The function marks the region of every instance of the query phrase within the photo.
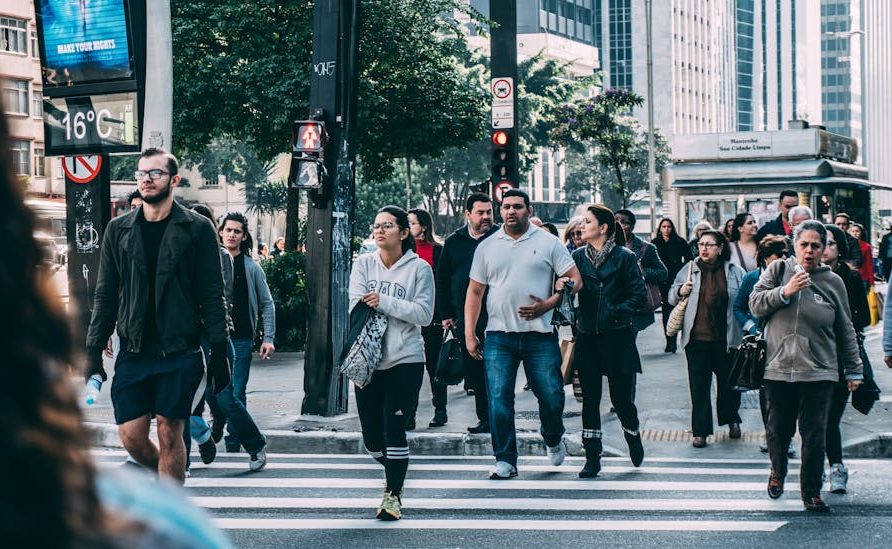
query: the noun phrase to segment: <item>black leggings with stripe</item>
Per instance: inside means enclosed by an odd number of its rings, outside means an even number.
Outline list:
[[[406,434],[406,416],[412,412],[417,398],[417,388],[423,379],[424,363],[407,363],[397,365],[391,368],[374,372],[371,382],[364,389],[355,388],[357,410],[361,424],[363,439],[366,450],[370,455],[385,467],[386,481],[386,490],[398,495],[402,490],[408,468],[409,452]]]

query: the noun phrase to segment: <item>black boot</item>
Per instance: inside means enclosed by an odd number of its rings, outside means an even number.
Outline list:
[[[675,336],[673,337],[666,336],[666,346],[663,352],[671,353],[675,353],[677,350],[677,340]]]
[[[634,467],[639,467],[643,461],[644,457],[644,450],[641,439],[640,430],[635,432],[635,434],[631,434],[624,429],[623,433],[628,445],[630,458]]]
[[[599,438],[583,438],[582,440],[586,456],[586,461],[584,467],[578,474],[579,478],[593,478],[597,476],[601,469],[600,461],[602,450],[602,440]]]
[[[429,423],[429,427],[433,428],[436,427],[442,427],[448,422],[448,418],[447,413],[445,408],[436,408],[432,419]]]

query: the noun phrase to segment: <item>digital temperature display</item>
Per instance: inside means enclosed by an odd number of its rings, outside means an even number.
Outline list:
[[[138,125],[137,96],[136,92],[115,94],[44,99],[44,121],[46,152],[47,156],[62,156],[92,153],[139,152],[140,136]]]

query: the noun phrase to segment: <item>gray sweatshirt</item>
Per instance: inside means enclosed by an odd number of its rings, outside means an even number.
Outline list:
[[[383,263],[378,252],[361,255],[355,260],[351,271],[349,291],[349,305],[351,310],[365,293],[376,292],[380,295],[378,310],[389,318],[382,343],[382,356],[377,369],[381,371],[403,363],[425,363],[425,356],[421,327],[429,325],[433,319],[434,297],[434,285],[431,267],[414,252],[408,250],[389,270]]]
[[[749,304],[753,315],[768,320],[764,330],[767,353],[765,379],[769,380],[790,382],[839,381],[839,370],[844,370],[846,380],[863,380],[861,361],[856,336],[851,322],[847,294],[843,281],[825,265],[810,273],[811,285],[788,299],[783,297],[783,286],[795,275],[796,259],[792,257],[782,261],[775,261],[763,272],[750,297]],[[784,271],[781,277],[782,264]]]

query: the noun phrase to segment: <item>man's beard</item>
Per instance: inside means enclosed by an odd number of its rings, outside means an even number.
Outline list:
[[[169,181],[168,184],[155,195],[151,196],[146,196],[141,192],[139,193],[144,203],[151,204],[157,204],[166,200],[170,196],[171,190],[171,185]]]

